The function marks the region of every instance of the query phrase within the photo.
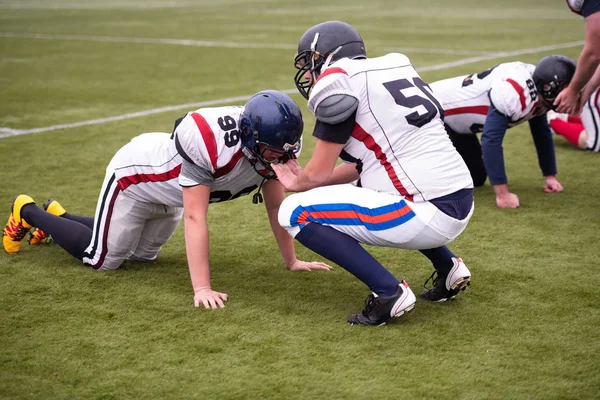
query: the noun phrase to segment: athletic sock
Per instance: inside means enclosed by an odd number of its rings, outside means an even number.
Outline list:
[[[310,223],[302,228],[295,238],[306,247],[318,254],[336,263],[362,281],[377,295],[387,297],[394,295],[400,282],[376,260],[353,238],[330,227],[314,223]]]
[[[94,218],[85,216],[82,216],[71,214],[67,212],[65,214],[61,215],[61,217],[74,221],[78,222],[84,225],[93,230],[94,222]]]
[[[575,146],[578,147],[579,138],[584,129],[582,124],[566,122],[559,119],[554,119],[549,122],[551,127],[558,135],[562,136]]]
[[[582,124],[581,116],[569,115],[568,116],[567,122],[574,123]]]
[[[90,243],[92,235],[92,229],[81,223],[61,217],[56,216],[39,208],[34,204],[29,204],[22,207],[21,212],[21,216],[26,222],[52,236],[52,239],[62,248],[77,259],[82,260],[86,249]]]
[[[431,261],[439,276],[447,276],[454,264],[452,258],[456,256],[445,246],[436,248],[423,250],[419,251],[424,255]]]

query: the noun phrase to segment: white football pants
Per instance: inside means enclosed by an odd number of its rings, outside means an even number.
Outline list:
[[[307,223],[316,223],[329,226],[352,237],[361,243],[380,246],[419,250],[440,247],[454,240],[465,228],[474,210],[474,205],[466,218],[462,220],[455,219],[445,214],[429,202],[415,203],[408,201],[401,195],[393,195],[347,184],[321,187],[288,196],[281,205],[278,217],[281,224],[294,238]]]
[[[91,242],[86,251],[86,255],[82,261],[87,265],[98,270],[108,270],[117,269],[126,258],[138,261],[152,261],[156,258],[162,247],[170,238],[181,220],[183,212],[183,208],[143,202],[133,199],[125,194],[119,187],[114,174],[108,170],[102,187],[97,205]]]

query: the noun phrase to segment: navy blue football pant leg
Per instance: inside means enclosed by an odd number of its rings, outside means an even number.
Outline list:
[[[400,282],[376,260],[353,238],[330,227],[314,223],[310,223],[302,228],[295,238],[302,244],[316,253],[336,263],[362,281],[375,293],[381,296],[390,296],[394,295]]]
[[[71,214],[67,212],[67,213],[63,214],[61,217],[74,221],[78,222],[86,226],[90,229],[93,230],[94,222],[94,218],[92,217],[82,216]]]
[[[92,233],[92,229],[82,223],[61,217],[56,216],[39,208],[34,204],[24,205],[21,211],[21,216],[28,223],[33,226],[43,230],[47,234],[51,235],[53,240],[66,251],[77,259],[82,260],[86,249],[91,241]]]
[[[460,134],[453,132],[450,128],[446,126],[447,133],[456,149],[463,159],[469,170],[475,187],[479,187],[484,185],[487,178],[487,172],[483,161],[481,145],[476,134]]]
[[[436,248],[423,250],[419,251],[428,258],[432,263],[434,267],[440,276],[445,276],[449,273],[453,266],[453,262],[452,258],[456,256],[445,246]]]

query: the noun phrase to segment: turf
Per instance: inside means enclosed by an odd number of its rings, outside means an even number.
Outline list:
[[[131,398],[322,399],[595,399],[600,392],[600,333],[598,246],[600,215],[599,156],[576,150],[560,137],[555,138],[559,175],[566,192],[556,195],[542,192],[543,181],[527,124],[511,129],[503,142],[510,187],[523,204],[518,210],[497,210],[490,185],[476,190],[476,211],[467,229],[450,247],[465,260],[474,275],[471,287],[450,304],[418,303],[414,312],[379,329],[346,325],[347,315],[361,310],[368,290],[339,266],[328,272],[294,273],[286,271],[268,226],[264,207],[251,204],[251,196],[209,207],[213,288],[230,294],[224,310],[195,309],[186,263],[182,225],[153,264],[128,262],[118,271],[100,274],[85,268],[55,245],[31,247],[25,244],[19,255],[0,254],[0,399],[126,399]],[[277,1],[40,1],[0,1],[0,127],[24,130],[103,118],[176,105],[245,96],[266,88],[292,89],[294,47],[302,33],[313,24],[333,18],[351,22],[361,33],[372,56],[403,48],[426,82],[480,71],[504,61],[537,62],[542,56],[556,52],[577,58],[581,45],[496,58],[450,67],[433,66],[497,52],[521,50],[583,41],[583,20],[569,12],[564,2],[498,0],[399,1],[383,0],[286,3]],[[0,139],[0,207],[7,217],[13,195],[26,192],[41,204],[51,196],[73,213],[92,216],[106,165],[116,150],[141,132],[172,131],[173,121],[188,110],[184,108],[127,119],[9,137]],[[399,278],[407,280],[416,293],[432,270],[426,259],[416,252],[370,247],[374,255]],[[166,39],[253,44],[245,48],[141,43],[139,39]],[[309,133],[314,121],[298,94],[292,95],[304,112],[307,130],[301,164],[307,161],[315,142]],[[298,243],[297,254],[304,260],[321,259]],[[69,36],[34,39],[33,34]]]

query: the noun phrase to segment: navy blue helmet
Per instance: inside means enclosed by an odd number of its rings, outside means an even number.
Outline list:
[[[544,100],[552,106],[554,101],[562,89],[569,84],[575,72],[576,64],[572,59],[561,55],[550,55],[541,59],[536,66],[533,75],[533,79],[537,90]]]
[[[276,177],[269,163],[284,162],[295,157],[295,152],[300,148],[303,129],[303,121],[300,109],[296,103],[287,95],[281,92],[273,90],[265,90],[254,95],[247,101],[241,114],[239,124],[241,132],[242,151],[244,155],[257,171],[268,179]],[[268,171],[265,175],[264,169]]]
[[[314,26],[307,30],[300,39],[298,46],[298,51],[294,61],[295,68],[298,69],[294,79],[296,86],[301,94],[308,100],[312,85],[318,78],[321,68],[324,64],[328,65],[342,58],[366,58],[366,52],[364,43],[358,32],[350,25],[344,22],[338,21],[327,21]],[[310,79],[305,76],[307,72],[310,72]]]

